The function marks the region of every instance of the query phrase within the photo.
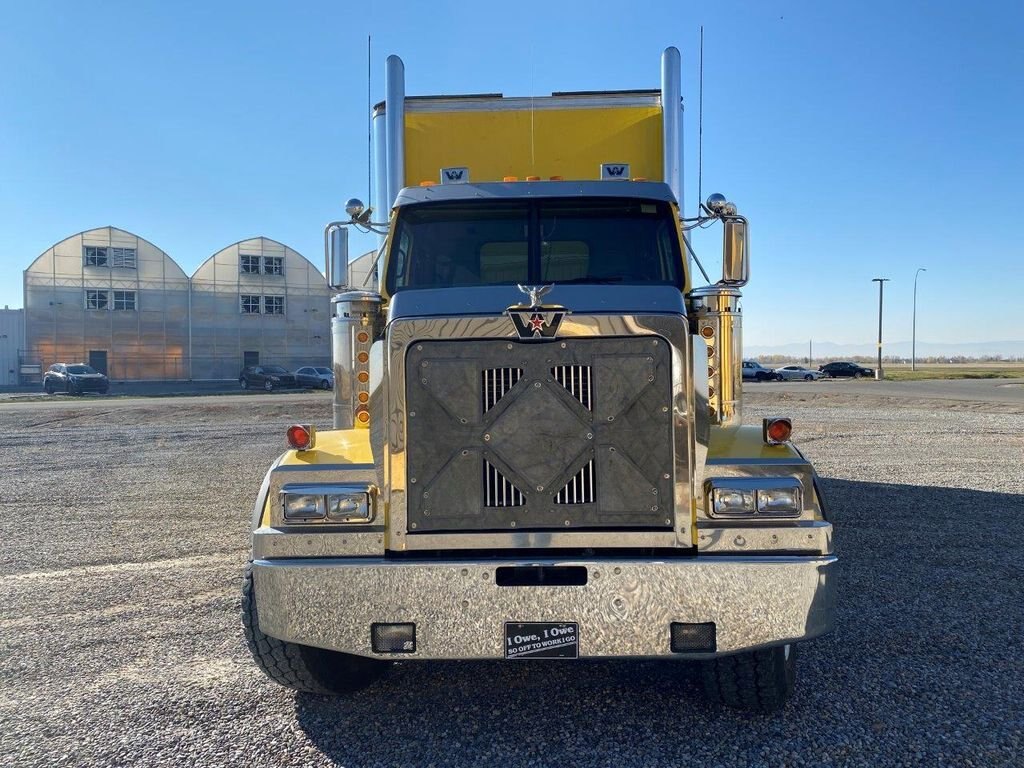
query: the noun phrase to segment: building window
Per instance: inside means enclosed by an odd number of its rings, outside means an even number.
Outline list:
[[[120,247],[111,247],[109,250],[109,262],[111,267],[136,268],[137,264],[137,253],[136,248]]]
[[[84,246],[84,266],[108,266],[108,249],[105,247],[91,246]]]
[[[240,271],[244,274],[258,274],[262,271],[260,267],[261,257],[258,255],[248,255],[242,254],[240,257]]]
[[[85,305],[86,309],[103,310],[108,308],[109,294],[107,290],[95,290],[87,289]]]
[[[272,315],[284,315],[284,296],[264,296],[264,313]]]
[[[113,290],[113,310],[119,310],[136,311],[136,291],[127,291]]]
[[[263,257],[263,270],[265,274],[272,275],[283,275],[283,257]]]
[[[242,314],[259,314],[261,310],[261,296],[257,295],[241,295],[240,300],[240,310]]]

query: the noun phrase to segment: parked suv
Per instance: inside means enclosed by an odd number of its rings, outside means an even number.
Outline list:
[[[820,367],[819,370],[825,376],[829,378],[846,377],[857,379],[864,377],[874,377],[875,373],[873,369],[867,368],[851,362],[841,361],[829,363]]]
[[[742,376],[743,380],[750,380],[762,382],[776,379],[776,374],[774,370],[763,366],[759,363],[755,361],[743,361],[742,366]]]
[[[65,364],[59,363],[51,366],[44,375],[43,382],[43,388],[46,393],[65,392],[71,394],[81,394],[85,392],[98,392],[105,395],[109,389],[109,378],[86,364]]]
[[[285,388],[294,389],[300,386],[294,374],[288,372],[285,368],[275,365],[259,365],[255,366],[248,366],[241,371],[239,382],[242,389],[261,388],[268,392],[278,388]]]

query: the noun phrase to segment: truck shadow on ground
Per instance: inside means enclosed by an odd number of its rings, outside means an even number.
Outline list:
[[[341,765],[535,765],[712,764],[891,762],[904,754],[934,765],[984,757],[986,764],[1013,764],[1021,720],[1012,725],[1024,687],[1018,624],[1022,616],[1018,590],[1022,572],[1017,548],[1024,532],[1024,496],[952,488],[822,480],[836,531],[840,584],[836,632],[802,646],[797,694],[782,715],[755,715],[711,705],[703,698],[697,665],[678,661],[425,662],[400,664],[371,688],[342,700],[302,694],[296,696],[297,722],[323,754]]]

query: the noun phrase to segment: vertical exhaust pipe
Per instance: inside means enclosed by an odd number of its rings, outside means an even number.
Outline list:
[[[404,153],[404,106],[405,96],[404,65],[400,57],[391,54],[386,61],[385,85],[386,89],[385,118],[386,123],[387,207],[380,213],[387,218],[397,196],[404,185],[405,158]]]

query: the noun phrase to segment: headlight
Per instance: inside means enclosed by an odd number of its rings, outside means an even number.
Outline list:
[[[708,512],[711,517],[726,518],[746,517],[753,518],[798,517],[802,510],[802,485],[798,479],[785,477],[773,478],[724,477],[710,479],[706,486],[708,505]]]
[[[368,523],[374,520],[376,487],[365,484],[289,484],[282,487],[279,494],[284,520],[288,522],[335,523],[353,524]]]
[[[717,516],[725,516],[738,515],[747,516],[752,515],[756,512],[754,492],[746,490],[723,488],[715,488],[712,493],[713,514]]]
[[[325,517],[326,510],[325,497],[321,495],[308,494],[282,493],[285,519],[296,519],[300,520],[321,519]]]
[[[330,494],[326,496],[328,517],[332,520],[337,520],[347,522],[370,522],[371,516],[368,494],[364,493],[356,494]]]

